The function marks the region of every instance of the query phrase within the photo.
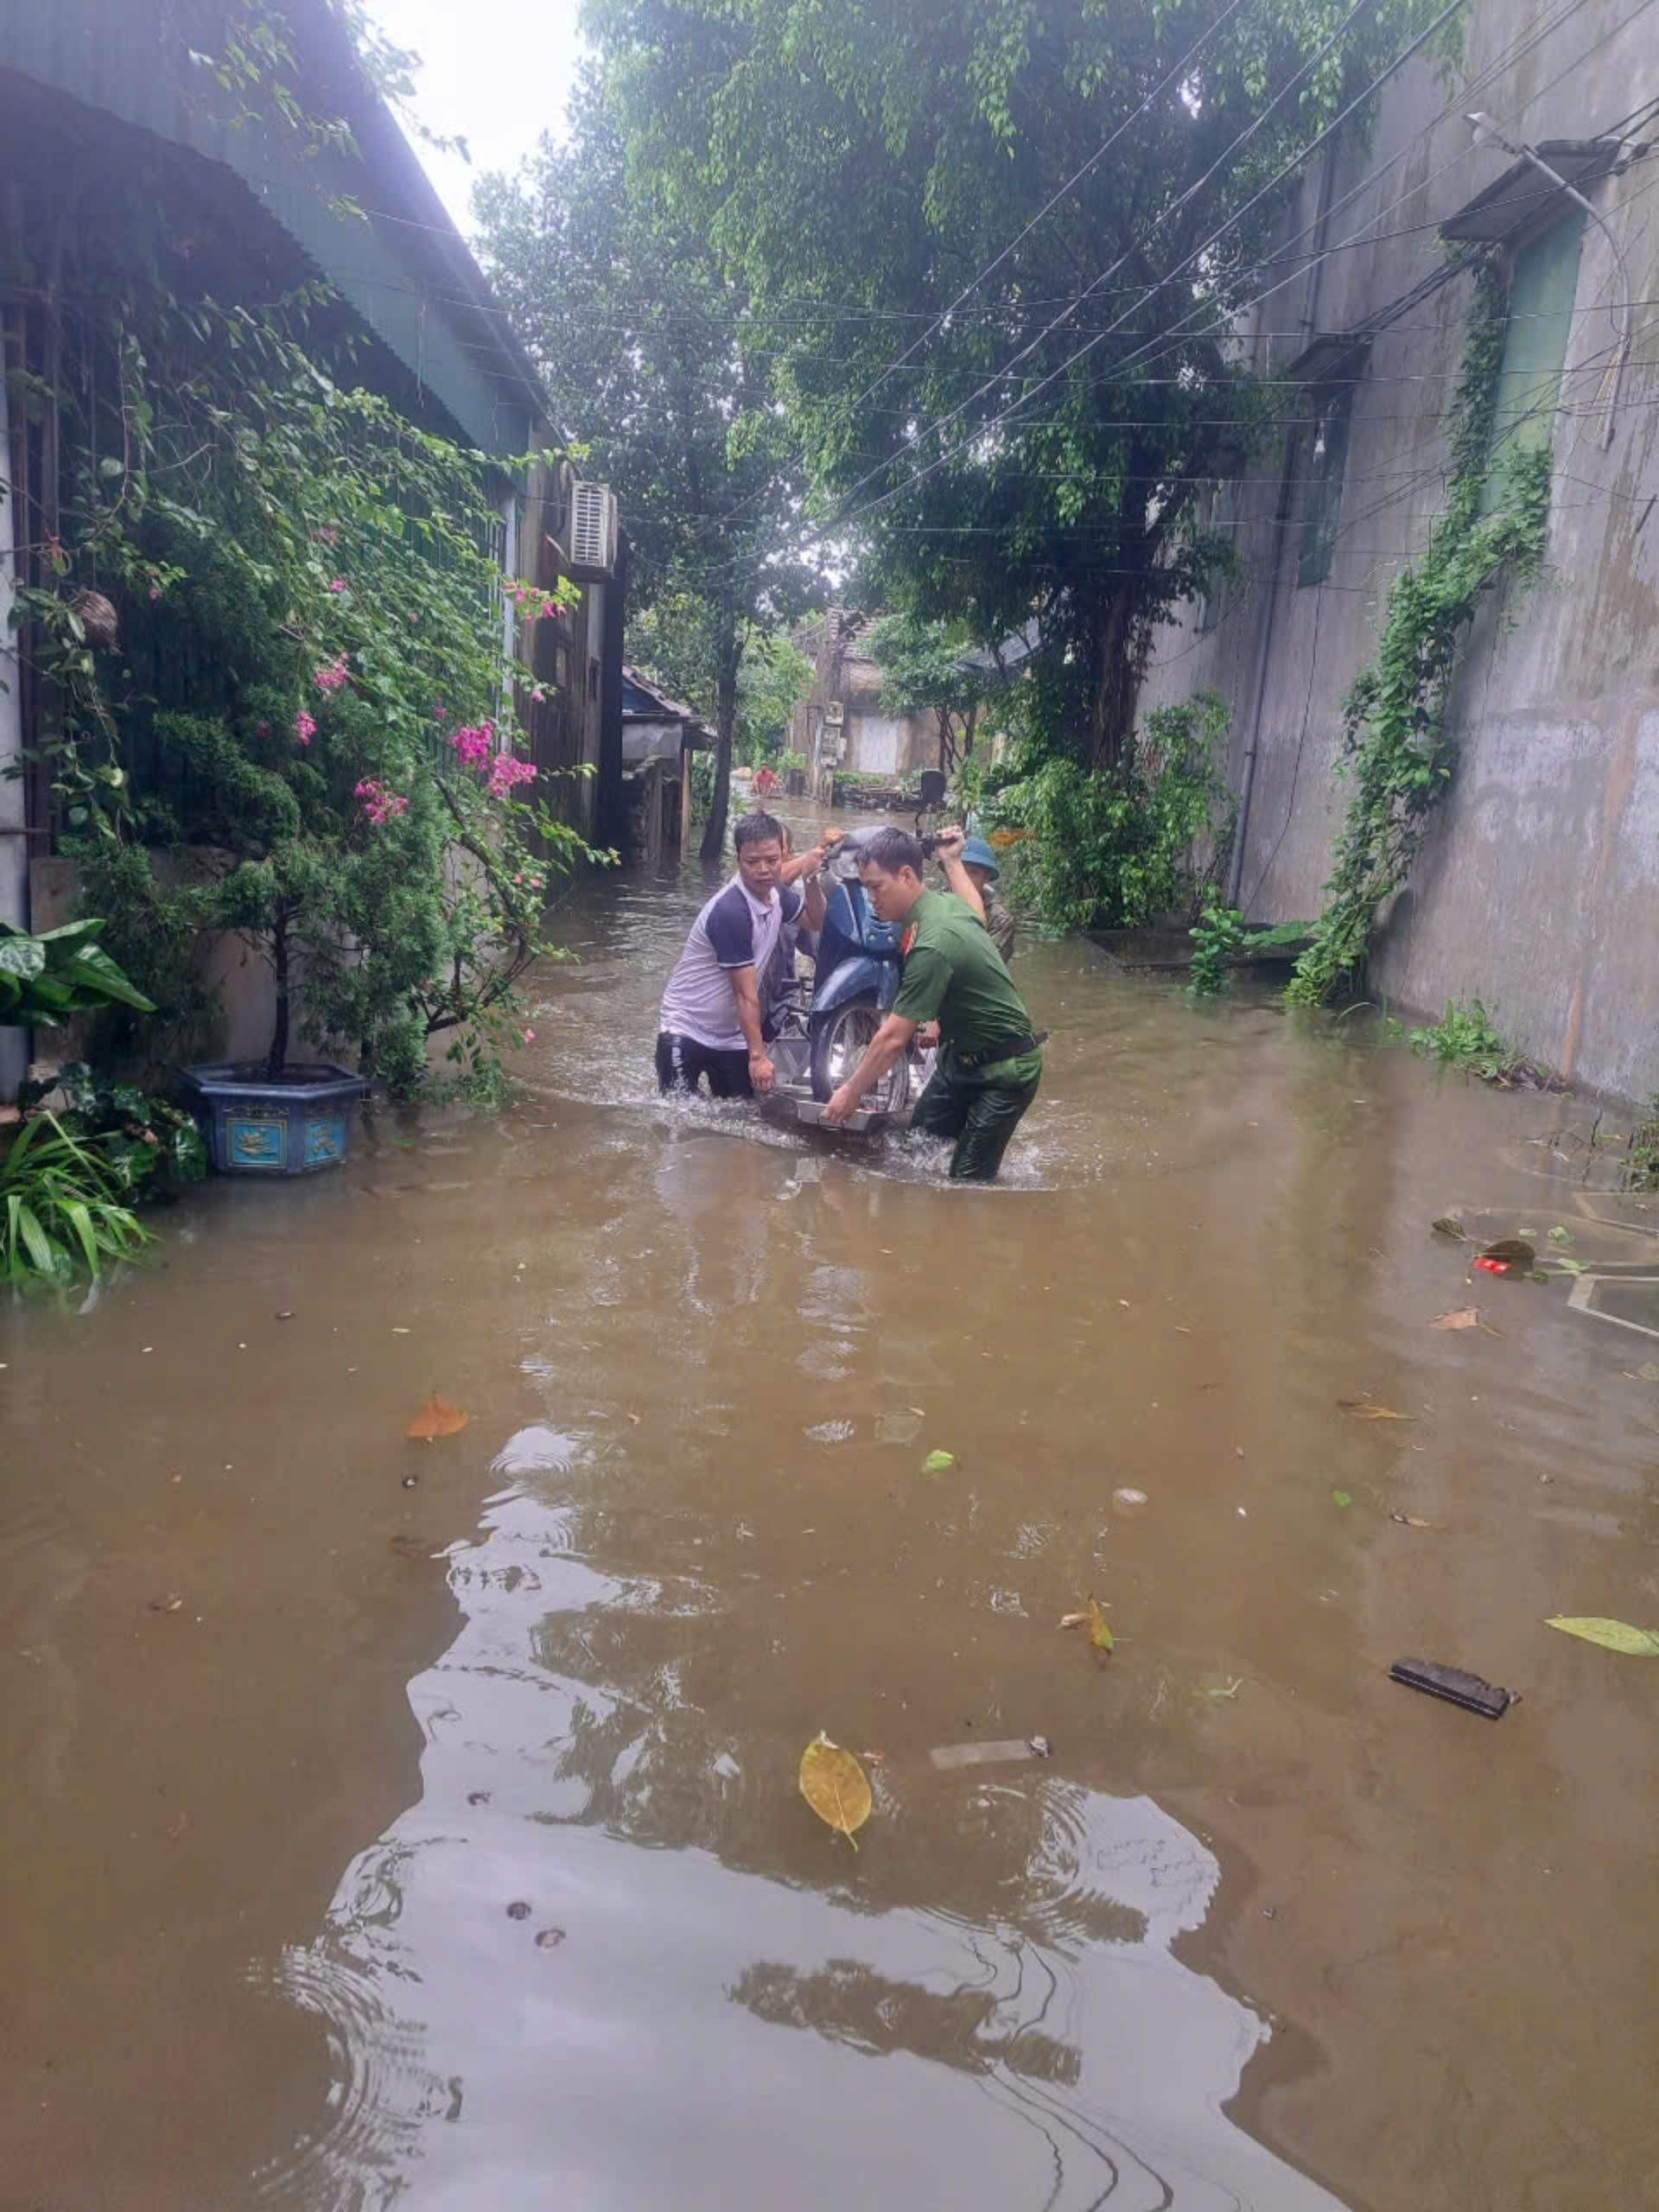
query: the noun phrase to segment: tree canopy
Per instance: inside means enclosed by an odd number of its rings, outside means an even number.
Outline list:
[[[696,702],[712,713],[719,740],[715,802],[703,840],[705,855],[717,855],[723,838],[744,661],[753,642],[801,611],[813,585],[810,567],[781,556],[804,486],[796,435],[775,399],[775,334],[750,308],[741,276],[722,257],[695,216],[643,171],[632,171],[601,81],[589,73],[573,103],[571,137],[562,145],[547,139],[517,175],[486,177],[474,195],[486,262],[521,336],[545,378],[561,425],[588,452],[592,468],[615,488],[634,548],[633,598],[643,609],[674,607],[690,631],[681,651],[657,653],[664,677],[684,683],[689,664],[699,669]]]
[[[588,0],[612,114],[626,139],[631,186],[742,275],[751,318],[766,331],[780,395],[809,466],[817,515],[868,547],[868,575],[918,617],[957,620],[984,645],[1038,620],[1049,726],[1092,766],[1115,768],[1130,743],[1140,681],[1157,626],[1201,586],[1224,546],[1198,525],[1204,487],[1235,472],[1270,410],[1227,342],[1231,317],[1254,296],[1281,283],[1281,327],[1295,330],[1305,260],[1274,249],[1306,155],[1351,105],[1362,128],[1370,83],[1447,11],[1426,0],[981,0],[968,8],[900,0]]]

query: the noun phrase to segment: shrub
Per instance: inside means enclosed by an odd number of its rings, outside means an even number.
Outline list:
[[[1070,757],[1050,755],[1000,796],[998,817],[1027,830],[1016,896],[1039,918],[1065,931],[1142,925],[1171,911],[1196,908],[1205,887],[1214,883],[1230,848],[1236,806],[1221,773],[1220,759],[1227,726],[1225,702],[1206,692],[1180,705],[1149,711],[1128,759],[1115,771],[1089,771]]]

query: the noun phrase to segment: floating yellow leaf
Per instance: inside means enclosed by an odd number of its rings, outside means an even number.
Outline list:
[[[467,1425],[469,1416],[434,1392],[419,1413],[406,1424],[405,1434],[412,1440],[431,1441],[439,1437],[457,1433]]]
[[[1546,1624],[1563,1632],[1626,1655],[1659,1657],[1659,1630],[1642,1629],[1616,1619],[1601,1617],[1549,1617]]]
[[[1085,1613],[1090,1641],[1092,1647],[1100,1651],[1109,1653],[1114,1649],[1114,1638],[1099,1602],[1091,1596],[1087,1601]]]
[[[833,1743],[822,1730],[803,1753],[799,1769],[799,1788],[804,1797],[819,1818],[857,1847],[855,1833],[868,1817],[872,1808],[872,1794],[868,1778],[855,1755]]]
[[[1339,1408],[1357,1419],[1374,1421],[1410,1421],[1413,1417],[1376,1404],[1366,1399],[1337,1401]]]

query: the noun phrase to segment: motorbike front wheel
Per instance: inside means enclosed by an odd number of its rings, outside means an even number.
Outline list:
[[[814,1098],[822,1103],[851,1077],[881,1024],[883,1014],[872,995],[844,1002],[813,1025],[810,1051],[810,1078]],[[910,1071],[908,1056],[900,1058],[875,1084],[864,1103],[884,1113],[898,1112],[907,1102]]]

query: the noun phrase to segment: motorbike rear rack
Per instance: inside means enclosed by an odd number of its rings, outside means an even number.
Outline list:
[[[768,1096],[801,1127],[820,1127],[823,1103],[814,1097],[810,1077],[808,1043],[806,1038],[784,1033],[767,1046],[776,1071],[775,1088]],[[895,1112],[858,1109],[834,1134],[870,1135],[909,1127],[912,1109],[908,1103]]]

